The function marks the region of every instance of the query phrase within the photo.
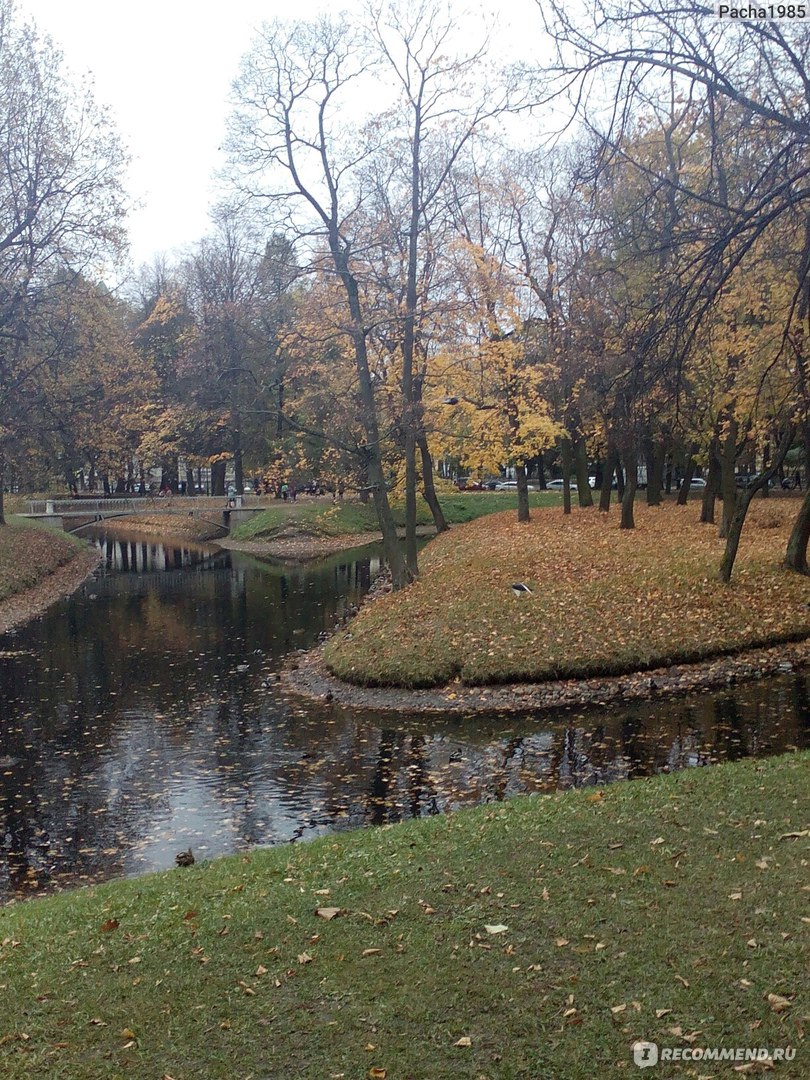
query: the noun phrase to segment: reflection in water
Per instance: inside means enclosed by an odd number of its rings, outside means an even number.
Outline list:
[[[199,859],[256,844],[287,842],[326,831],[431,814],[523,792],[548,792],[781,750],[806,743],[808,684],[804,678],[784,677],[730,691],[616,709],[573,711],[551,717],[457,717],[403,720],[283,701],[268,678],[286,652],[309,646],[359,599],[381,566],[376,547],[343,553],[304,567],[279,566],[209,546],[175,546],[99,535],[103,570],[80,593],[28,627],[0,639],[0,895],[8,897],[172,865],[175,852],[191,845]]]

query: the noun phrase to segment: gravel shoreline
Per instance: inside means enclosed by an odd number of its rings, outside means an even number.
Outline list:
[[[99,551],[89,547],[82,550],[72,559],[44,577],[33,587],[0,601],[0,634],[5,633],[43,614],[50,606],[78,589],[98,565],[101,557]]]
[[[370,545],[381,541],[381,534],[367,533],[319,538],[306,535],[282,536],[276,539],[269,539],[250,541],[234,541],[226,539],[215,541],[223,548],[255,555],[298,561],[311,561],[341,550]]]
[[[719,689],[736,683],[798,671],[810,665],[810,638],[801,641],[764,648],[746,650],[693,664],[684,664],[609,677],[529,683],[510,683],[487,686],[468,686],[457,681],[431,689],[380,688],[355,686],[332,676],[324,662],[321,647],[289,656],[280,674],[280,686],[286,693],[313,701],[330,702],[351,709],[369,709],[407,714],[498,712],[517,713],[551,711],[559,708],[613,704]]]

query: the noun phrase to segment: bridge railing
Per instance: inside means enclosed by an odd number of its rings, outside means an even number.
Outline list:
[[[78,512],[90,514],[117,512],[122,513],[130,513],[134,511],[133,500],[118,498],[102,498],[98,499],[62,499],[30,500],[29,505],[29,514],[57,515]]]
[[[230,501],[227,496],[170,496],[151,496],[131,498],[117,497],[94,499],[90,498],[29,500],[29,511],[30,515],[98,514],[167,513],[180,511],[186,512],[215,510],[220,511],[228,507]],[[252,496],[244,495],[236,503],[241,508],[248,504],[259,505]]]

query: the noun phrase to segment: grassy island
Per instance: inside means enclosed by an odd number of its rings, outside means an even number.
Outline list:
[[[776,1067],[781,1078],[806,1077],[808,1060],[801,1033],[807,965],[805,916],[808,754],[749,761],[553,796],[525,798],[464,812],[276,848],[0,908],[0,979],[4,1008],[0,1029],[0,1071],[4,1077],[163,1080],[362,1077],[506,1080],[548,1076],[560,1080],[633,1074],[632,1044],[642,1038],[667,1046],[795,1047],[796,1060]],[[716,1075],[718,1069],[685,1062],[658,1070],[662,1076]]]
[[[722,655],[746,648],[799,639],[810,635],[810,580],[781,567],[793,506],[785,502],[760,500],[752,507],[730,587],[715,579],[724,547],[714,527],[698,524],[695,506],[638,507],[636,530],[619,531],[616,516],[578,510],[566,518],[558,508],[534,511],[529,525],[520,525],[510,513],[483,518],[437,537],[421,555],[421,578],[407,589],[367,604],[348,628],[328,642],[323,656],[331,672],[350,683],[373,686],[430,687],[458,678],[471,685],[617,674]],[[516,599],[511,587],[524,582],[531,591]]]
[[[263,512],[233,530],[230,537],[236,541],[258,540],[293,534],[326,537],[355,536],[364,533],[376,535],[380,532],[374,505],[370,502],[363,504],[354,499],[333,503],[326,499],[311,499],[305,496],[294,502],[274,502]],[[449,523],[459,524],[516,507],[518,498],[514,492],[460,492],[441,497],[442,508]],[[530,494],[530,505],[535,508],[560,504],[560,495],[553,492],[539,492]],[[418,525],[431,527],[433,523],[427,503],[418,499]],[[404,507],[395,503],[392,508],[397,525],[405,527]]]

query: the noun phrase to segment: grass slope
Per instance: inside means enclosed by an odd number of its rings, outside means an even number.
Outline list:
[[[233,530],[231,538],[238,541],[252,540],[292,532],[328,537],[380,531],[372,502],[365,505],[355,501],[335,503],[302,499],[293,503],[277,503]],[[458,493],[441,497],[441,503],[448,522],[454,524],[469,522],[478,517],[516,508],[517,496],[510,492],[485,492],[481,493]],[[533,507],[557,505],[560,501],[559,493],[531,493],[529,504]],[[420,497],[417,508],[418,525],[433,525],[432,517],[426,503]],[[394,503],[393,512],[398,526],[404,527],[404,507]]]
[[[11,519],[8,525],[0,527],[0,601],[33,586],[50,573],[71,560],[83,546],[82,542],[63,533],[47,528],[20,524]]]
[[[536,512],[528,526],[518,524],[510,514],[478,521],[434,539],[420,558],[421,579],[404,591],[385,596],[364,608],[346,631],[333,638],[325,648],[326,663],[337,676],[360,685],[439,686],[458,674],[465,683],[476,684],[616,674],[668,663],[696,660],[741,648],[800,638],[810,634],[810,580],[780,567],[794,504],[760,501],[751,511],[731,586],[723,586],[715,579],[723,547],[713,528],[697,524],[695,507],[637,508],[637,529],[620,532],[615,517],[585,510],[566,517],[553,509]],[[527,582],[533,594],[517,601],[510,590],[512,582]]]
[[[544,1077],[565,1080],[635,1074],[630,1047],[639,1038],[668,1046],[798,1046],[797,1059],[778,1068],[778,1077],[805,1077],[810,1069],[801,1027],[806,1010],[806,843],[809,755],[796,755],[765,761],[749,761],[553,796],[529,798],[383,829],[339,835],[0,909],[0,1073],[7,1078],[230,1080],[386,1077],[390,1080],[508,1080]],[[716,1066],[660,1065],[655,1076],[716,1076]]]

